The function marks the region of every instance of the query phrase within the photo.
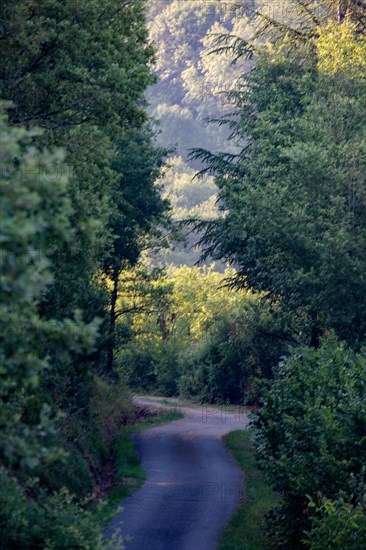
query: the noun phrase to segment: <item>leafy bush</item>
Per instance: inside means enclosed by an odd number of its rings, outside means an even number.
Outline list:
[[[60,460],[51,462],[35,472],[39,478],[42,486],[55,490],[61,490],[64,486],[72,493],[81,497],[86,497],[92,493],[102,474],[105,463],[114,454],[113,447],[122,425],[126,424],[133,411],[133,406],[131,398],[124,384],[117,381],[111,383],[99,377],[95,377],[87,390],[90,397],[87,409],[71,415],[64,416],[60,421],[55,442],[68,453]]]
[[[128,346],[122,349],[117,349],[115,356],[115,362],[116,368],[121,374],[127,385],[131,388],[137,391],[147,391],[156,386],[156,376],[154,373],[154,359],[155,359],[153,351],[148,349],[140,349],[131,341]]]
[[[94,486],[93,466],[95,465],[95,457],[90,454],[86,456],[82,454],[80,448],[78,448],[60,434],[59,442],[67,454],[62,459],[51,462],[51,464],[43,466],[42,468],[35,470],[34,475],[37,475],[41,486],[54,491],[59,491],[65,488],[82,499],[92,493]]]
[[[62,454],[52,456],[52,460],[41,461],[31,468],[23,466],[22,470],[11,474],[4,468],[0,468],[0,527],[1,533],[0,550],[44,548],[59,550],[72,548],[86,550],[107,548],[101,537],[101,525],[95,522],[95,517],[88,508],[88,502],[98,482],[105,463],[113,455],[117,435],[132,413],[133,405],[125,386],[116,382],[112,384],[96,376],[89,389],[91,396],[89,410],[61,417],[57,421],[57,431],[48,433],[42,438],[47,449],[63,449]],[[112,548],[123,548],[121,540]],[[100,516],[107,520],[107,515],[104,511]]]
[[[4,469],[0,467],[0,527],[1,533],[0,550],[33,550],[37,549],[62,550],[76,549],[89,550],[101,550],[106,548],[100,533],[100,527],[90,511],[85,510],[84,503],[79,502],[65,489],[50,495],[41,491],[36,498],[34,492],[37,488],[37,479],[29,479],[26,490],[20,486],[16,480],[8,475]],[[116,541],[114,548],[123,548],[122,541]]]
[[[197,397],[203,401],[214,403],[234,403],[239,404],[256,402],[258,398],[258,387],[257,380],[262,377],[267,378],[271,376],[271,365],[276,364],[287,349],[288,344],[280,319],[276,319],[276,311],[272,311],[266,305],[254,300],[246,300],[237,307],[219,316],[213,320],[207,332],[202,335],[200,339],[181,352],[179,356],[179,371],[181,375],[179,382],[179,388],[182,395],[187,397],[192,396]]]
[[[324,500],[321,505],[316,511],[322,515],[316,515],[312,517],[312,528],[309,536],[309,540],[304,543],[312,550],[326,549],[333,550],[360,550],[365,548],[366,540],[366,512],[364,507],[359,504],[354,506],[340,497],[337,501]]]
[[[94,430],[98,431],[103,442],[104,448],[109,449],[120,430],[121,425],[125,424],[133,412],[133,406],[131,398],[124,384],[117,382],[112,384],[96,376],[93,383],[93,390],[90,404],[91,424]]]
[[[356,353],[339,343],[333,335],[323,339],[318,350],[304,347],[296,350],[276,368],[274,378],[264,394],[264,408],[256,415],[255,424],[258,430],[257,443],[259,463],[265,472],[270,485],[283,496],[282,508],[273,511],[270,520],[272,534],[288,548],[300,548],[305,531],[310,529],[307,495],[318,504],[322,498],[335,499],[342,490],[350,499],[354,496],[354,479],[360,476],[366,466],[366,403],[364,398],[366,390],[366,380],[365,376],[366,358],[365,353]]]

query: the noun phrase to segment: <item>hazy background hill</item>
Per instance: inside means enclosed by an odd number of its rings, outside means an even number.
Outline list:
[[[235,65],[231,65],[232,55],[212,53],[215,36],[226,33],[241,36],[250,31],[250,22],[242,10],[234,11],[232,2],[186,0],[158,0],[150,4],[148,14],[150,37],[157,49],[155,70],[159,78],[158,83],[149,88],[147,94],[151,114],[160,121],[159,143],[166,147],[175,146],[175,153],[170,162],[170,166],[163,178],[164,196],[168,197],[172,203],[175,219],[180,220],[195,216],[205,219],[212,219],[218,215],[216,200],[216,187],[212,177],[208,176],[200,180],[192,178],[201,167],[200,162],[188,160],[189,150],[198,146],[213,151],[233,151],[232,146],[227,143],[228,129],[207,123],[207,118],[215,118],[229,112],[232,108],[224,95],[220,93],[234,88],[238,77],[249,68],[249,63],[243,60]],[[195,245],[199,236],[190,234],[187,238],[187,244],[175,243],[174,249],[161,255],[161,260],[166,263],[193,265],[199,258],[199,250]]]

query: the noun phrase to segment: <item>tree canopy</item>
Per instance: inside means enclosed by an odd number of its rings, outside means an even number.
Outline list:
[[[366,320],[364,313],[365,279],[364,251],[365,237],[365,163],[363,129],[365,117],[365,80],[359,75],[363,65],[365,42],[352,23],[346,22],[340,28],[332,23],[322,29],[318,39],[296,52],[289,51],[285,45],[279,52],[265,51],[257,57],[255,70],[246,75],[234,96],[236,104],[236,118],[231,120],[232,137],[241,147],[241,153],[235,157],[211,154],[203,150],[196,151],[196,156],[207,161],[207,170],[216,176],[221,205],[227,214],[209,225],[202,241],[209,256],[232,261],[239,268],[234,282],[240,286],[249,286],[281,300],[285,306],[303,312],[315,333],[331,327],[350,341],[362,340],[365,336]],[[315,45],[318,57],[311,56]],[[339,38],[345,46],[339,50]]]
[[[156,182],[165,151],[155,145],[155,131],[145,111],[144,89],[156,79],[150,70],[155,52],[148,38],[143,0],[97,2],[92,0],[83,3],[27,0],[21,2],[5,1],[0,18],[0,40],[5,57],[0,70],[0,97],[5,100],[1,122],[1,186],[2,200],[1,239],[5,249],[1,257],[2,331],[0,353],[2,360],[0,471],[1,475],[1,546],[5,548],[102,548],[101,526],[94,522],[83,498],[89,498],[100,481],[101,472],[113,453],[114,439],[132,409],[130,397],[113,372],[114,325],[110,313],[113,308],[113,292],[103,281],[102,272],[113,273],[117,279],[125,262],[135,263],[167,216],[167,202],[162,199]]]

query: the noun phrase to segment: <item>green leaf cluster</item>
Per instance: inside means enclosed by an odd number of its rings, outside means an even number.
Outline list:
[[[364,497],[364,481],[366,448],[365,431],[366,422],[365,393],[366,352],[356,353],[341,344],[332,336],[323,339],[318,350],[306,347],[295,349],[274,371],[274,379],[263,395],[264,408],[256,415],[254,422],[258,430],[256,440],[259,463],[271,486],[282,496],[282,507],[272,512],[271,529],[275,540],[286,544],[288,548],[298,548],[311,526],[309,518],[315,510],[309,503],[309,499],[320,506],[315,515],[314,524],[316,528],[313,540],[331,542],[325,536],[332,521],[341,522],[342,513],[351,513],[351,509],[336,505],[334,509],[321,504],[324,499],[336,501],[341,497],[348,499],[350,505],[362,504]],[[360,540],[362,531],[355,535],[355,540]]]

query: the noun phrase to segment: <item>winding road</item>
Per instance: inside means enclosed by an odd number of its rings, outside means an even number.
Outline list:
[[[228,412],[224,409],[216,409],[209,407],[186,408],[181,409],[185,417],[136,434],[133,437],[147,475],[147,480],[141,489],[123,501],[123,510],[114,519],[108,531],[107,536],[111,535],[115,529],[120,528],[124,536],[128,535],[132,538],[125,543],[126,550],[215,550],[219,536],[243,496],[243,480],[241,472],[221,441],[222,436],[231,431],[244,428],[247,424],[247,416],[242,411]],[[138,403],[162,407],[158,399],[148,400],[138,399]]]

